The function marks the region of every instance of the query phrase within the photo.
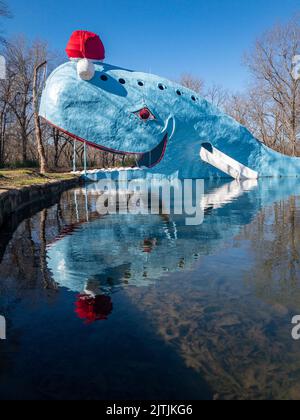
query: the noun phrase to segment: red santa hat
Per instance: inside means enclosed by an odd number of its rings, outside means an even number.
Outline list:
[[[91,80],[94,76],[95,72],[94,61],[100,61],[104,60],[105,56],[105,48],[100,38],[97,34],[91,32],[79,30],[74,32],[71,37],[68,43],[66,50],[68,57],[73,60],[78,60],[77,67],[78,76],[84,80]]]

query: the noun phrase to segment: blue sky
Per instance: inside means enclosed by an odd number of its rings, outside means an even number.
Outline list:
[[[300,11],[300,0],[133,0],[90,0],[86,1],[72,0],[49,1],[43,0],[8,0],[15,18],[4,23],[5,36],[23,33],[32,38],[39,38],[47,40],[53,49],[64,50],[72,31],[78,29],[84,29],[97,32],[105,43],[107,54],[107,62],[138,70],[149,71],[173,79],[178,79],[180,74],[188,72],[202,78],[209,84],[215,82],[233,90],[240,90],[247,83],[248,75],[242,64],[243,53],[249,49],[257,37],[276,22],[288,20],[293,14]]]

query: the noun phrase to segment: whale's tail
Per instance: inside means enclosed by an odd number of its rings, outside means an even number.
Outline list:
[[[199,164],[203,163],[208,164],[207,168],[209,173],[219,172],[235,179],[254,179],[270,177],[300,177],[300,157],[292,157],[275,151],[265,145],[254,137],[247,128],[242,126],[230,117],[222,115],[214,118],[210,123],[201,121],[199,122],[199,126],[196,127],[201,139],[200,160]]]
[[[261,145],[261,149],[260,158],[257,164],[257,168],[260,177],[300,177],[300,157],[291,157],[275,151],[262,144]]]

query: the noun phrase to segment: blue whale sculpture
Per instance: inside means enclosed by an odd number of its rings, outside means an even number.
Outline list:
[[[40,115],[48,122],[74,138],[96,148],[116,153],[136,156],[139,177],[148,177],[153,175],[172,176],[183,178],[200,178],[223,177],[224,175],[218,168],[201,160],[199,153],[204,144],[206,148],[210,145],[245,166],[258,173],[258,177],[297,177],[300,172],[300,159],[286,156],[269,149],[256,139],[245,127],[241,125],[194,92],[166,79],[151,74],[132,71],[99,62],[95,64],[95,73],[91,80],[83,80],[78,76],[76,62],[69,61],[58,68],[50,75],[42,95],[40,110]]]

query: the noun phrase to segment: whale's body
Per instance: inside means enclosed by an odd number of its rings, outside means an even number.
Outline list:
[[[149,176],[155,175],[170,176],[177,176],[181,178],[208,178],[225,176],[218,169],[200,160],[199,153],[203,143],[209,143],[222,152],[258,173],[259,177],[296,177],[300,172],[300,159],[286,156],[273,151],[262,144],[244,127],[194,92],[166,79],[150,74],[131,71],[103,63],[95,64],[96,71],[92,81],[83,81],[77,74],[76,62],[69,62],[59,67],[50,75],[42,96],[40,111],[40,116],[54,126],[67,133],[73,138],[100,149],[122,154],[132,154],[137,156],[137,166],[141,168],[138,175]],[[146,110],[150,118],[144,119],[140,110]]]

